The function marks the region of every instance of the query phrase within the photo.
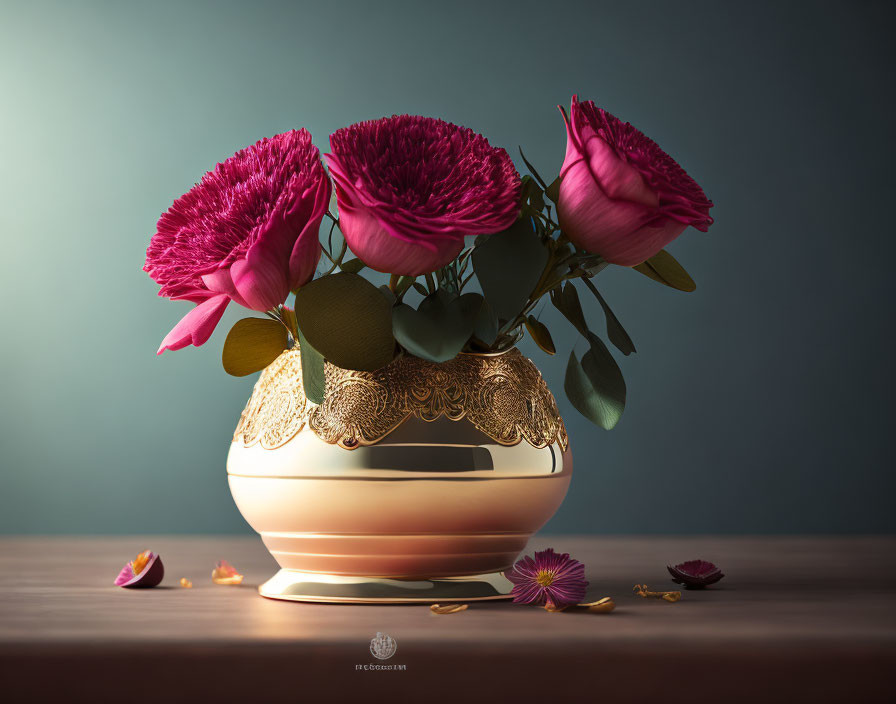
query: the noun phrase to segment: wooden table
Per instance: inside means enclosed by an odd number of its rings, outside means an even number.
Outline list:
[[[480,603],[459,614],[436,616],[425,606],[337,606],[270,601],[257,596],[256,586],[275,571],[275,563],[255,537],[158,537],[111,538],[0,538],[0,701],[82,701],[225,702],[435,701],[646,702],[895,701],[896,690],[896,538],[600,537],[554,536],[535,540],[530,549],[552,545],[586,563],[590,598],[613,595],[618,607],[613,614],[558,613],[506,603]],[[678,604],[639,598],[630,591],[635,582],[672,590],[665,564],[695,558],[706,558],[722,566],[727,578],[705,591],[685,591]],[[167,571],[163,586],[149,590],[124,590],[111,585],[122,564],[146,547],[161,554]],[[374,671],[368,643],[377,632],[387,633],[397,641],[397,653],[386,663],[406,668]],[[210,580],[211,567],[221,557],[233,563],[247,578],[240,587],[215,586]],[[192,590],[176,586],[183,575],[193,580]]]

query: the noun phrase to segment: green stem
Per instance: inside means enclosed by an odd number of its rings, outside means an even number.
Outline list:
[[[331,262],[333,263],[330,269],[326,272],[325,272],[324,276],[328,275],[334,272],[337,267],[341,266],[343,259],[347,251],[347,243],[343,238],[343,243],[340,252],[338,256],[335,260],[331,257],[327,255]]]

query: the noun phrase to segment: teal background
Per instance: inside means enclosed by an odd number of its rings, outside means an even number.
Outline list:
[[[628,381],[629,407],[616,431],[602,432],[577,415],[562,394],[562,376],[573,330],[549,308],[545,314],[562,354],[548,360],[525,341],[521,347],[540,364],[567,420],[577,463],[571,493],[547,530],[558,532],[892,532],[896,526],[892,464],[893,332],[893,12],[889,3],[705,3],[87,2],[0,2],[0,299],[2,398],[0,409],[0,532],[12,533],[247,532],[228,494],[224,466],[230,435],[254,381],[226,376],[218,361],[226,330],[243,313],[233,307],[208,345],[155,357],[159,342],[190,305],[156,298],[157,287],[140,269],[158,215],[218,161],[264,136],[304,125],[323,149],[332,130],[356,121],[404,112],[436,116],[475,128],[516,157],[518,144],[550,179],[564,159],[565,134],[556,106],[576,92],[638,126],[679,160],[715,202],[716,223],[707,235],[690,230],[669,248],[699,282],[695,294],[677,293],[621,268],[602,273],[597,282],[638,346],[638,354],[620,361]],[[602,328],[600,311],[590,307],[591,326]]]

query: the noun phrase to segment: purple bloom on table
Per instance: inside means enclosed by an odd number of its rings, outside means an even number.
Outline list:
[[[710,562],[702,560],[690,560],[667,568],[672,577],[673,582],[684,585],[687,589],[700,589],[717,582],[725,576],[719,568]]]
[[[512,593],[514,603],[557,606],[577,604],[583,601],[588,583],[584,577],[584,565],[566,553],[558,554],[550,548],[541,552],[535,552],[534,558],[526,556],[519,560],[505,576],[514,584]]]

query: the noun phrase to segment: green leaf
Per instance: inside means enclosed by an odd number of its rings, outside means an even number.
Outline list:
[[[560,177],[558,176],[545,190],[545,194],[550,200],[556,204],[559,200]]]
[[[541,212],[544,208],[545,204],[544,197],[544,193],[538,185],[530,176],[526,175],[521,179],[521,204],[528,205],[535,210]]]
[[[520,154],[523,160],[530,172],[535,178],[538,182],[541,187],[546,190],[547,186],[545,182],[532,165],[527,159],[524,154],[521,147],[519,147]]]
[[[358,258],[354,258],[346,262],[342,263],[340,267],[342,271],[356,274],[366,267],[365,263]]]
[[[416,291],[425,297],[429,295],[429,291],[425,286],[418,282],[414,281],[412,285],[415,291]]]
[[[480,306],[481,297],[473,292],[452,300],[443,290],[439,290],[424,299],[417,310],[406,304],[400,304],[393,309],[392,318],[394,335],[398,342],[410,353],[418,357],[434,362],[444,362],[453,358],[461,351],[473,332],[475,318]]]
[[[690,276],[677,260],[665,250],[661,250],[658,254],[639,265],[631,267],[636,271],[660,283],[675,289],[686,292],[693,292],[696,288],[696,284]]]
[[[395,288],[395,292],[396,296],[401,297],[415,282],[417,277],[409,276],[402,276],[397,283]]]
[[[318,404],[323,402],[325,395],[325,361],[323,356],[307,341],[299,327],[298,331],[303,385],[306,398],[313,403]]]
[[[497,316],[487,300],[482,298],[481,303],[475,317],[473,334],[476,338],[487,346],[491,346],[497,338],[499,328]]]
[[[359,275],[341,272],[313,280],[298,291],[295,298],[295,311],[302,333],[309,343],[329,361],[338,367],[355,370],[374,371],[388,364],[394,356],[395,341],[392,332],[391,307],[389,302],[378,288]]]
[[[529,315],[526,319],[525,324],[528,331],[536,343],[542,350],[551,355],[556,354],[556,349],[551,335],[547,327],[533,316]]]
[[[627,356],[636,351],[633,342],[605,300],[594,285],[589,279],[583,279],[586,285],[593,294],[600,304],[605,314],[607,329],[607,335],[614,346]]]
[[[378,288],[383,295],[386,299],[390,307],[396,303],[397,299],[395,295],[391,289],[386,285],[384,284],[378,287]]]
[[[587,418],[604,429],[610,430],[617,424],[624,410],[626,397],[626,387],[621,371],[604,343],[596,335],[589,335],[591,346],[580,362],[571,351],[565,377],[564,386],[567,396],[574,407]]]
[[[244,318],[235,323],[227,335],[222,352],[222,363],[226,372],[234,376],[245,376],[263,369],[281,354],[287,348],[287,330],[280,322],[268,319],[254,318]]]
[[[563,287],[557,286],[551,291],[550,298],[553,305],[566,317],[569,322],[573,324],[583,337],[588,338],[590,334],[577,291],[572,282],[567,282]]]
[[[548,259],[549,253],[537,235],[531,217],[522,217],[505,231],[490,236],[474,249],[472,255],[474,270],[486,299],[500,321],[511,321],[521,312],[541,277]]]

